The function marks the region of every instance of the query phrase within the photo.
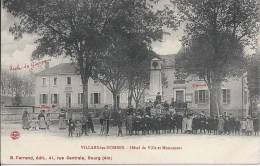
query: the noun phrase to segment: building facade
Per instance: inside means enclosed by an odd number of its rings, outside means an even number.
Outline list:
[[[207,114],[209,114],[210,100],[210,95],[206,84],[204,80],[195,75],[191,76],[184,80],[178,78],[178,77],[175,73],[175,55],[165,55],[151,60],[150,85],[146,92],[145,90],[144,99],[145,102],[154,101],[157,94],[159,91],[163,101],[179,103],[186,103],[189,108],[197,112],[203,111]],[[39,106],[45,105],[49,107],[57,106],[63,108],[82,108],[82,101],[83,89],[80,75],[77,72],[73,65],[69,63],[64,63],[44,70],[38,73],[35,80],[35,104]],[[222,83],[221,108],[223,112],[231,113],[236,116],[243,116],[247,115],[249,106],[246,74],[239,78],[230,78],[226,81]],[[112,105],[113,99],[111,92],[101,83],[89,78],[89,87],[88,102],[90,108],[102,108],[105,104]],[[128,93],[126,89],[117,97],[121,99],[119,105],[122,108],[126,108],[128,104]]]
[[[36,106],[58,107],[63,108],[82,108],[83,106],[82,100],[83,92],[83,88],[81,78],[72,64],[68,63],[64,63],[53,67],[45,69],[37,74],[35,81],[35,100]],[[111,105],[113,102],[112,94],[103,84],[90,78],[89,83],[88,92],[89,90],[88,98],[89,108],[102,108],[105,104]],[[127,105],[127,92],[122,92],[118,98],[120,98],[120,107],[125,108]]]
[[[165,55],[160,57],[160,61],[154,60],[159,63],[158,66],[161,66],[161,78],[162,92],[161,92],[163,100],[169,103],[173,101],[177,103],[187,103],[188,108],[197,112],[204,111],[209,114],[210,103],[209,102],[210,100],[209,91],[205,81],[201,78],[195,75],[190,76],[184,80],[180,79],[175,73],[175,55]],[[228,78],[227,81],[223,82],[222,85],[221,106],[222,112],[231,113],[236,116],[243,116],[247,115],[248,107],[249,109],[248,91],[246,75],[245,74],[239,78]],[[153,70],[152,68],[151,72],[157,72],[159,70]],[[154,93],[149,95],[151,96],[157,95],[153,92]],[[151,73],[151,78],[153,74]],[[155,89],[153,86],[153,91]],[[157,90],[160,92],[160,89]]]

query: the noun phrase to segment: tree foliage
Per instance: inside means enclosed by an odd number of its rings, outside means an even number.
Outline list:
[[[13,97],[17,95],[15,94],[19,94],[22,97],[27,97],[32,95],[34,86],[33,85],[33,79],[31,75],[23,74],[19,74],[15,72],[10,71],[5,69],[2,69],[1,72],[1,95],[4,96],[9,96]]]
[[[180,18],[184,21],[185,25],[184,35],[182,40],[183,48],[180,52],[178,58],[176,59],[177,67],[180,71],[189,74],[187,75],[194,74],[204,77],[210,91],[211,116],[221,112],[220,106],[221,84],[222,81],[231,76],[235,76],[239,74],[245,63],[244,55],[245,55],[244,51],[246,47],[254,48],[256,44],[257,35],[259,31],[259,1],[253,0],[248,1],[246,0],[174,0],[173,2],[178,8]]]
[[[88,106],[88,79],[93,76],[93,70],[98,68],[100,61],[106,62],[106,55],[113,55],[108,52],[116,48],[115,42],[136,39],[135,41],[145,44],[146,48],[150,47],[152,41],[161,39],[163,31],[162,25],[170,24],[166,19],[165,12],[156,11],[152,8],[159,1],[157,0],[95,0],[8,0],[3,0],[3,7],[20,20],[10,28],[10,32],[14,35],[15,39],[21,38],[24,33],[37,34],[38,38],[35,42],[38,46],[31,56],[34,58],[40,58],[44,56],[59,56],[64,55],[70,57],[78,69],[81,76],[83,87],[83,109],[86,113]]]

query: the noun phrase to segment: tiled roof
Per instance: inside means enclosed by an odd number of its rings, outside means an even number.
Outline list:
[[[45,75],[51,75],[68,74],[79,74],[76,68],[75,67],[72,63],[63,63],[56,65],[56,66],[45,69],[37,74],[38,75],[44,76]],[[175,62],[174,60],[175,54],[171,54],[167,55],[160,55],[157,57],[163,60],[163,67],[173,67]]]
[[[78,73],[75,67],[76,66],[72,66],[74,65],[70,63],[61,63],[63,64],[56,65],[56,66],[45,69],[42,71],[36,74],[39,75],[51,75],[66,74],[76,74]]]

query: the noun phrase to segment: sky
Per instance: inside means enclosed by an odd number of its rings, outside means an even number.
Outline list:
[[[14,17],[1,8],[1,68],[9,68],[10,70],[10,65],[14,67],[18,65],[31,64],[31,55],[36,46],[34,42],[37,37],[29,34],[25,34],[22,38],[18,40],[14,40],[14,38],[10,32],[9,31],[9,27],[14,23],[15,19]],[[162,42],[155,42],[152,44],[152,48],[157,54],[161,55],[174,54],[178,52],[181,47],[181,43],[180,40],[182,36],[182,29],[178,30],[173,32],[172,31],[170,35],[164,35]],[[50,62],[50,66],[53,66],[59,63],[69,62],[69,60],[61,57],[57,59],[52,58]],[[23,72],[28,72],[28,70],[20,70]],[[37,69],[34,70],[37,71]]]
[[[19,64],[21,65],[26,64],[30,64],[31,62],[30,58],[33,51],[36,47],[36,44],[34,44],[35,39],[36,41],[36,36],[35,36],[28,34],[23,35],[23,38],[22,38],[18,40],[14,40],[14,38],[10,32],[9,31],[9,27],[14,23],[15,19],[12,15],[8,13],[5,9],[1,8],[1,64],[2,68],[10,68],[10,66],[16,66]],[[174,54],[178,52],[181,47],[181,42],[179,41],[181,38],[181,30],[179,30],[174,33],[172,33],[169,35],[164,35],[162,42],[155,42],[152,44],[152,48],[156,53],[161,55]],[[52,57],[51,61],[50,66],[56,65],[56,64],[64,62],[69,62],[69,60],[64,58],[54,59]]]

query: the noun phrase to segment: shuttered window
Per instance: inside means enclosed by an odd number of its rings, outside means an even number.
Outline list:
[[[83,104],[83,93],[78,93],[78,104]]]
[[[71,77],[67,77],[67,85],[71,85]]]
[[[59,94],[51,94],[51,104],[58,104],[59,102]]]
[[[100,93],[91,93],[91,104],[101,104],[101,97]]]
[[[57,77],[54,77],[53,81],[53,85],[57,85]]]
[[[195,93],[195,104],[207,104],[209,99],[209,95],[208,90],[196,90]]]
[[[40,94],[40,104],[48,104],[48,95],[46,94]]]
[[[231,96],[230,92],[231,93],[230,89],[222,89],[222,100],[223,98],[222,102],[223,100],[223,104],[230,104],[231,100],[230,102],[231,99],[230,94]]]

